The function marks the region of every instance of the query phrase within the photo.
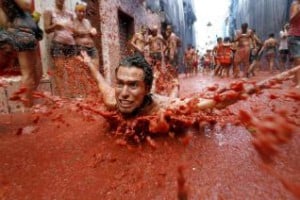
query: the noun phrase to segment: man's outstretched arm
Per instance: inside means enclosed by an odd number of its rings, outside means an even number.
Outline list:
[[[104,103],[108,108],[112,108],[116,107],[116,101],[115,97],[114,88],[109,85],[106,81],[102,75],[98,70],[98,66],[95,66],[91,59],[87,54],[86,52],[82,51],[81,54],[81,58],[80,58],[84,63],[88,65],[89,68],[94,79],[96,80],[98,88],[103,96]]]

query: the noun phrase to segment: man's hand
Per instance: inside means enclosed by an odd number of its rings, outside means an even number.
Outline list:
[[[97,30],[94,28],[93,27],[90,31],[90,33],[92,36],[96,36],[97,34]]]
[[[92,62],[92,60],[90,56],[88,55],[86,51],[80,51],[80,56],[77,57],[80,61],[84,62],[86,65],[90,66]]]

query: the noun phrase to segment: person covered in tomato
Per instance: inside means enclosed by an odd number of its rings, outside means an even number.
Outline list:
[[[220,71],[220,75],[222,76],[224,71],[226,73],[226,77],[228,78],[230,73],[230,68],[232,64],[233,56],[233,51],[231,42],[229,37],[225,37],[223,42],[222,45],[222,50],[221,57],[219,59],[221,68]]]
[[[244,23],[241,25],[241,29],[237,31],[236,35],[234,40],[236,44],[236,50],[233,63],[233,72],[234,78],[239,78],[240,72],[240,65],[243,64],[244,66],[244,77],[247,77],[247,73],[250,65],[250,60],[251,48],[255,48],[255,46],[251,46],[253,39],[253,32],[252,30],[248,28],[248,23]]]
[[[207,48],[206,52],[203,57],[203,73],[209,73],[210,70],[212,65],[213,65],[213,63],[212,50],[208,49]]]
[[[182,99],[168,96],[163,96],[155,93],[151,93],[151,89],[153,81],[153,71],[151,66],[142,55],[137,54],[127,57],[121,61],[118,67],[116,68],[115,73],[116,80],[115,87],[110,86],[96,68],[90,58],[85,52],[81,52],[81,61],[88,65],[94,78],[95,78],[99,89],[103,96],[104,103],[108,109],[116,110],[126,118],[144,115],[152,115],[157,114],[167,109],[176,109],[183,105],[187,105],[191,99],[187,98],[183,100]],[[198,103],[194,105],[195,109],[200,110],[216,106],[217,102],[212,99],[201,99]]]
[[[153,72],[151,67],[142,55],[138,54],[124,58],[115,69],[115,83],[113,87],[108,84],[96,68],[87,53],[83,51],[79,59],[89,66],[91,73],[95,79],[102,94],[105,107],[103,111],[93,108],[87,104],[81,105],[86,109],[102,116],[107,119],[112,128],[116,128],[116,133],[125,139],[133,139],[133,141],[139,142],[144,139],[151,140],[150,135],[155,134],[182,133],[188,128],[192,126],[197,125],[202,121],[209,123],[215,123],[218,118],[216,112],[212,112],[212,109],[221,109],[240,100],[244,99],[248,94],[252,94],[270,86],[269,80],[258,84],[246,83],[239,81],[231,83],[229,87],[220,87],[214,86],[207,89],[207,92],[211,91],[215,91],[213,94],[203,95],[196,94],[186,98],[182,98],[163,96],[156,93],[151,93],[151,89],[153,80]],[[276,80],[283,80],[288,74],[285,73],[281,78],[276,75]]]
[[[214,70],[214,75],[216,76],[220,76],[221,74],[220,75],[221,69],[221,65],[220,60],[223,55],[223,39],[222,37],[218,37],[217,40],[217,44],[213,49],[213,53],[215,61],[216,66]]]

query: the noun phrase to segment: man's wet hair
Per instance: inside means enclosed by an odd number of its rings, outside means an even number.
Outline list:
[[[246,33],[246,32],[248,28],[248,23],[244,23],[241,25],[242,33]]]
[[[229,37],[225,37],[224,40],[224,42],[231,42],[231,38]]]
[[[117,67],[115,71],[116,75],[120,66],[127,67],[135,67],[143,70],[144,72],[144,82],[149,88],[150,89],[152,85],[153,81],[153,71],[151,66],[145,59],[141,54],[134,54],[133,56],[129,56],[125,58],[122,60],[121,61],[118,67]]]
[[[270,33],[269,36],[270,38],[274,38],[275,37],[274,33]]]

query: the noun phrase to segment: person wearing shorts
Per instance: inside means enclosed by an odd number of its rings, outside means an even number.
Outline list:
[[[288,40],[288,34],[289,24],[285,24],[282,30],[281,30],[279,34],[280,38],[279,46],[280,62],[280,66],[283,71],[286,67],[286,62],[287,62],[289,57]]]
[[[0,4],[0,9],[2,14],[0,22],[0,27],[6,27],[1,32],[0,38],[2,38],[3,45],[7,47],[12,48],[17,52],[17,56],[22,76],[22,82],[21,87],[27,88],[24,94],[24,103],[25,107],[31,107],[33,104],[33,91],[38,87],[39,83],[42,73],[41,65],[38,61],[37,46],[40,39],[37,34],[40,30],[36,22],[31,15],[32,11],[32,5],[31,1],[27,0],[2,0]]]
[[[48,34],[53,34],[50,49],[50,54],[52,58],[54,65],[54,79],[56,87],[56,91],[59,96],[69,96],[69,85],[67,80],[69,73],[67,72],[68,66],[71,66],[74,59],[77,53],[75,40],[73,36],[74,32],[73,33],[74,14],[70,11],[66,10],[64,5],[66,0],[55,0],[55,9],[51,10],[46,10],[44,14],[44,22],[45,32]]]

